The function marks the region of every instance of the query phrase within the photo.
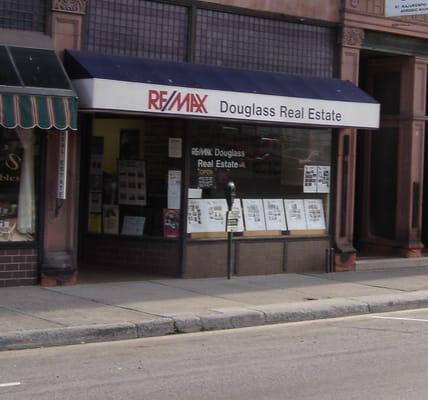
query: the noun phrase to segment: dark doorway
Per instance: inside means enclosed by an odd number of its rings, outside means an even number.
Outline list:
[[[401,66],[394,57],[389,57],[384,54],[368,51],[362,51],[360,63],[360,79],[359,86],[381,103],[381,122],[379,130],[369,131],[359,131],[357,135],[356,177],[354,219],[354,246],[358,252],[358,256],[375,256],[387,254],[391,243],[396,239],[397,175],[399,137],[398,132],[398,118],[400,111],[400,98]]]

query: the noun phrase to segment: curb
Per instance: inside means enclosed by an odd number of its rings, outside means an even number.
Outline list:
[[[428,308],[428,290],[421,291],[351,298],[332,298],[294,303],[256,306],[251,309],[247,308],[229,308],[213,310],[209,312],[200,314],[172,314],[154,319],[133,323],[129,322],[112,324],[90,325],[39,330],[17,331],[0,334],[0,351],[36,348],[133,339],[174,334],[230,329],[264,325],[342,317],[396,311],[408,309]]]

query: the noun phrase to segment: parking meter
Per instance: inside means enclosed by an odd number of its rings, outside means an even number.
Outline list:
[[[235,185],[233,181],[229,181],[226,186],[225,189],[225,196],[228,207],[228,210],[231,211],[232,209],[233,203],[236,197],[236,189]]]

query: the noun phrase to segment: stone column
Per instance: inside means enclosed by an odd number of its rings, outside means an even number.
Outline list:
[[[353,246],[354,214],[355,183],[356,163],[356,129],[351,129],[339,129],[337,136],[337,154],[336,163],[337,167],[336,194],[334,212],[334,245],[335,249],[334,266],[334,271],[349,271],[355,269],[356,251]],[[344,80],[348,80],[357,85],[359,76],[360,50],[364,37],[364,30],[355,28],[344,27],[342,31],[341,42],[340,65],[340,78]]]
[[[51,35],[56,51],[62,56],[64,49],[71,49],[78,50],[81,48],[82,36],[82,31],[83,17],[86,11],[87,0],[52,0],[52,8],[48,25],[48,30]]]
[[[46,160],[44,218],[43,247],[43,258],[41,272],[41,285],[47,286],[73,284],[77,281],[77,242],[79,190],[79,153],[80,133],[69,131],[68,149],[67,194],[65,200],[57,200],[59,137],[65,133],[57,131],[52,131],[47,134],[46,145]],[[48,31],[51,35],[56,50],[61,57],[65,49],[80,49],[82,37],[82,21],[86,6],[87,0],[53,0],[48,26]]]
[[[421,250],[424,246],[421,242],[424,156],[425,115],[426,111],[427,65],[428,60],[423,60],[412,57],[408,57],[403,63],[401,70],[401,94],[400,107],[397,185],[399,189],[397,195],[397,207],[396,238],[400,247],[400,251],[403,256],[410,257],[421,256]]]

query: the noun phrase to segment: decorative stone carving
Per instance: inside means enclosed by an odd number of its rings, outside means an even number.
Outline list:
[[[57,11],[72,13],[79,14],[85,14],[88,0],[52,0],[52,10]]]
[[[342,45],[346,46],[361,47],[363,43],[365,35],[363,29],[356,28],[344,27],[342,31],[342,35],[341,40]]]

